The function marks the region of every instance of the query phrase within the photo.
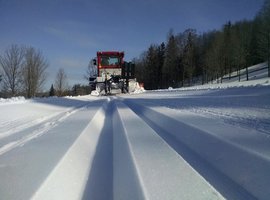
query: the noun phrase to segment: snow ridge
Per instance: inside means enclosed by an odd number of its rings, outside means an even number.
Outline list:
[[[84,109],[85,106],[82,106],[82,107],[70,109],[70,110],[55,114],[44,119],[45,118],[35,120],[25,124],[22,124],[12,129],[6,131],[0,134],[0,139],[2,139],[11,135],[22,132],[23,130],[34,126],[38,126],[38,128],[34,130],[31,134],[28,134],[14,141],[12,141],[5,145],[0,148],[0,155],[4,154],[12,150],[17,147],[25,145],[28,142],[32,140],[42,136],[42,135],[47,133],[48,131],[49,130],[55,127],[63,121],[68,117],[81,109]]]
[[[45,181],[41,186],[36,192],[31,199],[35,200],[49,199],[54,200],[63,199],[82,199],[85,187],[91,166],[90,164],[95,154],[95,151],[105,119],[104,105],[96,114],[88,125],[74,143]]]
[[[269,195],[267,187],[270,183],[270,174],[266,172],[270,165],[269,148],[270,144],[268,135],[259,134],[250,132],[249,129],[225,125],[218,120],[214,120],[196,115],[191,112],[185,111],[178,112],[178,111],[158,106],[150,108],[135,103],[130,101],[126,103],[155,130],[160,134],[162,138],[170,143],[177,150],[179,146],[188,146],[187,155],[195,154],[201,158],[205,158],[203,162],[210,164],[207,168],[213,168],[216,174],[214,179],[211,174],[204,177],[209,180],[214,185],[220,185],[219,181],[224,179],[220,178],[224,176],[231,178],[229,180],[231,188],[217,188],[229,199],[257,199],[254,197],[259,197],[259,199],[266,199]],[[202,173],[206,173],[204,167],[188,159],[189,162],[193,162],[193,167]],[[182,154],[185,151],[180,150]]]
[[[117,107],[121,121],[125,129],[125,134],[132,156],[142,188],[147,199],[185,199],[223,199],[223,197],[199,175],[196,171],[192,169],[184,159],[172,150],[170,146],[155,133],[153,129],[149,126],[126,106],[122,103],[117,102]],[[126,197],[120,199],[128,199]]]

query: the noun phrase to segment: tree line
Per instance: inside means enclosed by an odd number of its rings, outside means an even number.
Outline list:
[[[48,63],[44,56],[42,55],[41,51],[36,49],[32,47],[21,46],[17,45],[12,45],[6,49],[2,55],[0,55],[0,82],[1,86],[0,97],[5,97],[24,96],[28,98],[39,96],[54,96],[77,95],[82,95],[89,94],[90,91],[89,86],[83,86],[79,84],[74,85],[72,88],[69,88],[68,82],[68,78],[64,69],[60,68],[56,74],[55,81],[52,85],[49,92],[43,92],[43,87],[45,83],[48,73],[47,74]]]
[[[15,96],[22,94],[29,98],[35,96],[42,87],[46,79],[46,71],[48,64],[46,60],[40,51],[32,47],[24,47],[16,45],[12,45],[0,56],[1,76],[2,91],[6,97]]]
[[[171,29],[167,36],[167,41],[160,44],[151,44],[149,48],[138,58],[133,59],[136,65],[136,77],[139,82],[143,82],[146,89],[158,89],[172,87],[181,87],[185,85],[190,85],[195,81],[199,81],[203,84],[223,76],[242,69],[252,65],[267,61],[269,69],[270,35],[270,0],[266,0],[263,6],[253,20],[244,20],[234,23],[228,22],[224,24],[221,30],[215,30],[200,34],[194,29],[189,29],[175,35]],[[270,70],[268,74],[270,77]]]

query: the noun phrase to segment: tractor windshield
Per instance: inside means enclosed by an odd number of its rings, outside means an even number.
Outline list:
[[[119,65],[119,61],[120,61],[119,57],[115,56],[102,56],[101,59],[101,66],[114,66]]]

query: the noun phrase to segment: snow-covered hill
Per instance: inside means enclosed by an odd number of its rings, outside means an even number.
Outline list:
[[[243,69],[238,72],[237,71],[230,74],[225,75],[223,78],[223,82],[234,82],[239,81],[239,82],[243,81],[249,80],[256,80],[266,78],[268,77],[268,64],[269,63],[265,62],[263,63],[262,63],[248,67],[248,69]]]
[[[194,89],[198,87],[202,89],[203,88],[218,88],[222,87],[223,88],[232,87],[249,86],[253,86],[257,84],[268,84],[269,86],[268,68],[268,64],[269,63],[266,62],[258,64],[249,67],[246,69],[241,69],[239,72],[237,71],[225,75],[221,78],[211,81],[209,81],[209,83],[202,86],[202,77],[199,77],[195,78],[191,84],[192,85],[192,89]],[[186,88],[183,89],[189,89],[190,87]],[[188,85],[188,83],[185,84]]]
[[[139,94],[102,97],[85,96],[75,97],[34,99],[30,100],[19,98],[0,100],[0,199],[93,199],[97,200],[122,199],[152,199],[156,200],[173,199],[207,199],[238,199],[242,200],[253,199],[269,200],[270,171],[270,79],[266,78],[254,81],[227,83],[222,85],[214,84],[186,88],[154,91],[148,91]]]

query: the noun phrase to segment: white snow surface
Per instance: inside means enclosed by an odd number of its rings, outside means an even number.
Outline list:
[[[84,96],[76,97],[23,99],[25,98],[0,99],[0,199],[36,199],[81,199],[110,200],[143,199],[160,200],[173,199],[178,200],[195,199],[238,199],[242,200],[255,199],[268,200],[270,195],[269,187],[270,181],[270,78],[244,82],[233,82],[220,85],[214,84],[186,88],[152,91],[142,91],[136,94],[126,94],[114,96]]]
[[[3,104],[13,103],[11,104],[20,103],[21,103],[25,101],[25,98],[20,96],[21,97],[14,97],[6,99],[2,98],[0,98],[0,105]]]

